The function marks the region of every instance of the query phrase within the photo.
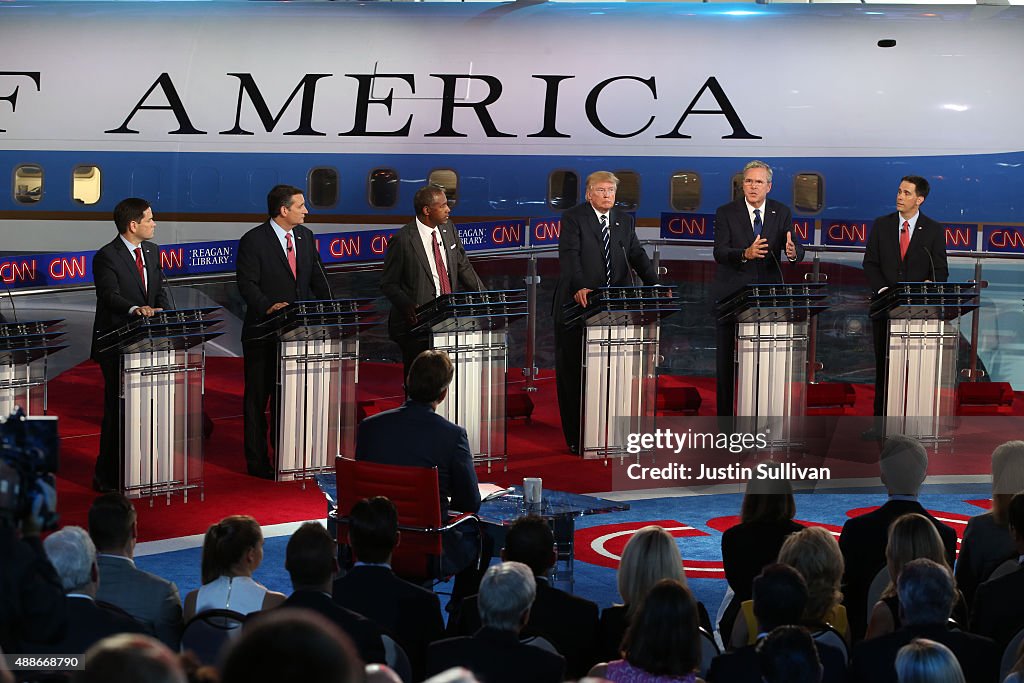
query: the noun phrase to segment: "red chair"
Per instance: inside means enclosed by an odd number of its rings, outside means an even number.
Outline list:
[[[339,456],[336,460],[337,498],[337,539],[339,546],[348,546],[347,512],[361,499],[384,495],[396,505],[401,538],[392,558],[392,568],[396,575],[413,582],[424,583],[444,580],[464,567],[447,567],[444,561],[444,540],[458,534],[475,534],[478,546],[477,560],[479,564],[481,531],[478,517],[470,513],[453,515],[442,523],[437,468],[388,465],[353,460]]]

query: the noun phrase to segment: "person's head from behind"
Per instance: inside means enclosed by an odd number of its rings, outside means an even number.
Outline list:
[[[244,515],[232,515],[209,527],[205,535],[202,551],[202,560],[201,579],[203,584],[209,583],[223,575],[249,575],[262,563],[263,551],[263,538],[261,529],[257,521],[252,517]]]
[[[794,519],[796,511],[795,502],[791,483],[784,479],[767,479],[752,479],[748,484],[743,498],[741,510],[741,522],[745,523],[760,522],[776,522]]]
[[[919,513],[909,513],[896,519],[890,526],[886,554],[890,583],[882,596],[895,595],[895,583],[904,566],[912,560],[922,558],[930,559],[940,564],[946,565],[945,547],[936,529],[929,519]]]
[[[824,622],[828,615],[841,599],[840,585],[844,569],[844,563],[837,541],[831,533],[820,527],[809,527],[788,536],[783,543],[778,556],[778,562],[792,567],[799,572],[807,584],[808,598],[804,613],[803,623],[816,624]]]
[[[896,672],[899,683],[965,683],[965,678],[959,663],[955,656],[949,648],[942,644],[928,639],[919,638],[900,648],[895,661]]]
[[[98,573],[96,565],[96,548],[86,531],[79,526],[67,526],[47,537],[43,542],[45,553],[60,579],[64,593],[80,593],[94,597],[98,586]]]
[[[759,576],[754,579],[752,586],[753,608],[759,631],[768,632],[779,626],[800,624],[808,599],[808,591],[806,583],[801,574],[790,566],[783,564],[771,564],[764,567]]]
[[[478,599],[478,611],[483,626],[503,631],[519,632],[527,622],[530,610],[536,595],[536,585],[533,573],[527,565],[517,562],[503,562],[488,568],[480,584]]]
[[[137,514],[133,505],[129,499],[120,493],[106,493],[95,499],[88,513],[89,534],[99,553],[123,555],[132,557],[135,543]]]
[[[447,389],[454,375],[454,367],[447,353],[439,350],[427,350],[419,354],[414,360],[410,367],[406,384],[406,388],[409,398],[415,401],[435,405],[443,401],[447,393]]]
[[[686,676],[700,665],[701,653],[697,605],[689,589],[677,580],[665,579],[657,582],[640,602],[622,640],[623,657],[632,665],[654,675]]]
[[[337,545],[326,529],[318,522],[305,522],[291,536],[286,548],[285,567],[291,578],[294,590],[308,589],[329,591],[331,583],[337,571]]]
[[[545,575],[555,563],[554,535],[546,520],[536,515],[522,516],[514,522],[506,533],[505,545],[501,555],[503,560],[520,562],[528,566],[536,576]]]
[[[815,644],[809,632],[803,627],[789,625],[775,628],[757,647],[758,656],[763,682],[768,683],[820,683],[823,671]]]
[[[393,551],[399,541],[398,520],[397,509],[392,501],[382,495],[373,498],[356,501],[349,514],[349,541],[357,559],[363,563],[380,564],[390,563]]]
[[[337,626],[311,611],[280,608],[271,611],[243,629],[241,636],[231,644],[223,658],[221,683],[353,683],[363,681],[363,665],[351,641]]]
[[[890,495],[905,495],[916,496],[927,475],[928,459],[926,450],[917,439],[900,435],[895,435],[887,438],[882,450],[879,463],[882,482],[886,487]]]
[[[897,586],[902,621],[906,626],[921,625],[945,625],[951,612],[955,594],[952,574],[947,567],[928,559],[916,559],[906,564],[899,576]]]
[[[629,540],[624,548],[617,574],[617,583],[619,592],[630,613],[634,613],[639,603],[656,583],[663,579],[673,579],[686,586],[686,579],[679,550],[674,538],[660,526],[652,525],[638,530]]]
[[[1015,494],[1024,491],[1024,441],[1017,440],[1004,443],[997,447],[992,454],[992,514],[998,525],[1005,526],[1008,522],[1008,507],[1011,499]]]
[[[84,655],[84,668],[74,678],[75,683],[186,683],[187,678],[178,656],[165,645],[151,636],[139,634],[120,634],[105,638],[91,647]]]

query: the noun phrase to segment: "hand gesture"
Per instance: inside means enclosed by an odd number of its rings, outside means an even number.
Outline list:
[[[586,307],[588,304],[588,294],[593,290],[586,288],[582,288],[574,294],[574,298],[575,302],[581,306]]]
[[[792,261],[797,260],[797,253],[796,246],[793,241],[792,232],[787,231],[787,239],[785,248],[785,252],[788,258]]]
[[[761,259],[765,258],[768,252],[768,241],[761,236],[758,236],[752,244],[743,251],[743,258],[747,260]]]

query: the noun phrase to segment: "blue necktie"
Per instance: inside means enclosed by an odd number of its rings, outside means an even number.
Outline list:
[[[753,230],[755,238],[759,237],[762,231],[763,224],[762,222],[760,209],[754,209],[754,215]]]
[[[599,220],[602,232],[604,258],[606,274],[606,285],[611,286],[610,240],[610,233],[607,222],[607,216],[601,215]]]

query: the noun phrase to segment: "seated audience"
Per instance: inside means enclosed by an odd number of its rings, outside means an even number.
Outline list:
[[[548,580],[548,574],[555,565],[556,555],[554,536],[547,522],[538,516],[528,516],[517,519],[506,532],[505,548],[500,552],[502,560],[520,562],[528,566],[534,573],[536,584],[536,596],[530,611],[529,620],[521,635],[528,637],[541,637],[551,643],[566,659],[567,676],[574,678],[584,676],[597,661],[596,648],[599,628],[598,607],[592,602],[553,587]],[[458,612],[450,619],[448,631],[451,635],[470,635],[479,629],[480,622],[476,595],[463,600]]]
[[[260,526],[253,517],[242,515],[232,515],[209,527],[205,535],[202,551],[201,587],[188,593],[185,598],[184,617],[186,622],[198,613],[210,609],[226,609],[245,614],[279,606],[286,599],[283,594],[271,591],[252,579],[252,575],[262,562],[264,541]]]
[[[97,561],[100,577],[97,599],[117,606],[139,621],[155,636],[171,649],[178,650],[183,624],[183,615],[178,588],[174,583],[136,567],[133,558],[137,534],[137,516],[133,503],[120,493],[107,493],[95,499],[88,513],[89,534],[97,549]]]
[[[966,683],[964,675],[956,658],[948,648],[940,643],[923,638],[919,638],[900,648],[896,658],[895,666],[899,683]]]
[[[849,629],[846,609],[841,604],[840,580],[843,574],[843,559],[834,536],[822,527],[809,527],[787,537],[779,553],[778,562],[792,567],[800,573],[807,585],[808,597],[801,623],[813,631],[832,626],[849,644]],[[758,631],[751,601],[747,601],[742,604],[730,641],[732,648],[755,643]]]
[[[853,639],[858,640],[864,636],[867,621],[866,606],[868,589],[875,576],[886,564],[885,554],[889,525],[903,514],[916,513],[926,516],[935,526],[945,546],[947,563],[952,566],[955,558],[957,537],[954,530],[932,517],[917,500],[920,488],[926,478],[928,459],[925,449],[917,440],[902,436],[892,436],[887,438],[880,456],[881,479],[888,492],[888,501],[879,509],[848,520],[844,525],[839,542],[845,565],[843,588]]]
[[[536,587],[533,572],[526,565],[516,562],[503,562],[489,568],[481,581],[478,604],[482,627],[476,634],[441,640],[430,645],[427,658],[427,675],[439,673],[455,666],[462,666],[473,672],[479,679],[488,683],[518,683],[525,680],[534,683],[559,683],[564,679],[565,659],[560,655],[520,642],[520,633],[529,619],[530,609],[536,594]]]
[[[1024,490],[1024,441],[1009,441],[997,447],[992,454],[992,511],[970,518],[964,533],[956,563],[955,573],[957,584],[969,605],[973,606],[975,593],[979,585],[987,580],[995,569],[1006,560],[1016,558],[1018,553],[1008,528],[1008,511],[1010,500],[1015,494]]]
[[[161,642],[147,635],[123,634],[105,638],[94,645],[83,655],[84,668],[74,679],[76,683],[187,683],[187,677],[177,654]]]
[[[677,541],[661,527],[653,525],[637,530],[625,545],[617,573],[618,591],[623,600],[623,605],[614,605],[603,610],[600,621],[602,645],[600,656],[607,661],[620,658],[622,640],[634,612],[640,602],[657,582],[663,579],[673,579],[686,586],[687,582]],[[699,625],[711,632],[710,620],[704,606],[698,601]]]
[[[221,683],[364,683],[364,668],[349,638],[333,624],[320,615],[308,610],[280,609],[264,615],[245,627],[240,637],[232,642],[223,659]]]
[[[986,581],[978,587],[972,614],[971,630],[975,633],[993,638],[1000,646],[1005,648],[1020,629],[1024,628],[1024,565],[1020,565],[1016,570],[1004,576]],[[1008,507],[1009,530],[1015,542],[1015,548],[1019,561],[1024,561],[1024,492],[1012,497]]]
[[[910,561],[921,558],[930,559],[951,569],[946,562],[945,551],[942,541],[934,527],[928,519],[916,512],[899,517],[890,528],[886,554],[889,583],[872,609],[865,638],[870,638],[892,632],[900,627],[899,606],[896,581],[902,568]],[[958,591],[953,610],[953,618],[965,629],[968,622],[966,605],[963,597]]]
[[[774,628],[758,645],[758,654],[764,683],[820,683],[823,679],[823,670],[814,641],[807,629],[797,626],[790,625]]]
[[[898,683],[895,662],[900,648],[918,638],[924,638],[941,643],[950,649],[956,657],[968,683],[995,683],[1001,654],[992,640],[976,635],[947,629],[947,623],[955,596],[952,576],[947,567],[926,559],[918,559],[908,563],[900,574],[897,585],[900,604],[902,627],[892,633],[861,642],[854,649],[850,667],[850,683]]]
[[[439,599],[433,592],[398,578],[391,569],[390,562],[394,548],[400,541],[397,512],[393,503],[384,496],[358,501],[349,513],[349,540],[357,560],[356,564],[343,576],[336,580],[333,587],[333,599],[340,605],[365,616],[393,637],[406,652],[416,679],[421,679],[424,674],[427,645],[443,637],[444,626]]]
[[[696,676],[701,660],[701,642],[699,632],[696,602],[688,589],[677,580],[665,579],[656,583],[640,602],[623,639],[622,646],[623,658],[596,665],[590,672],[590,676],[603,678],[614,683],[667,683],[671,681],[690,683],[701,680]]]

